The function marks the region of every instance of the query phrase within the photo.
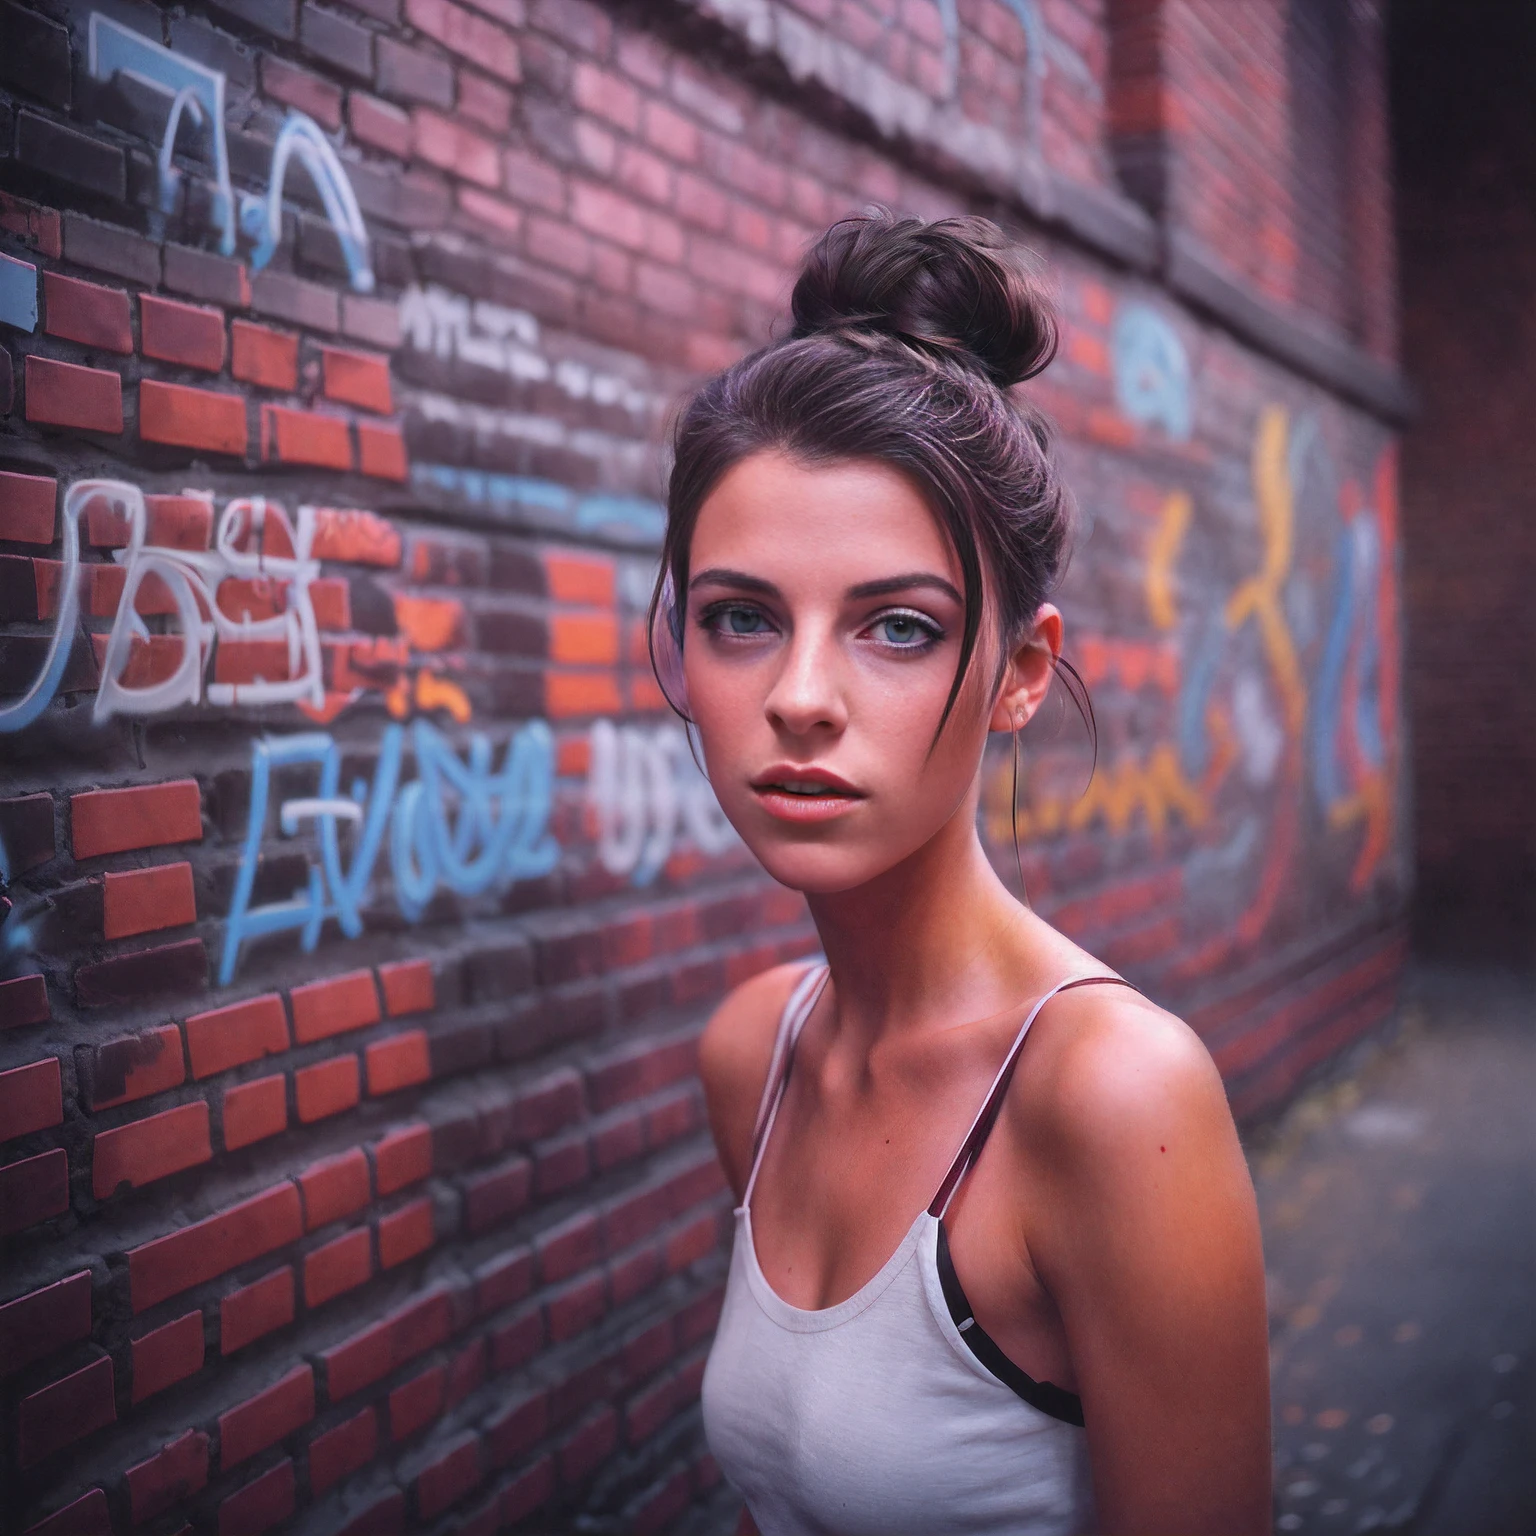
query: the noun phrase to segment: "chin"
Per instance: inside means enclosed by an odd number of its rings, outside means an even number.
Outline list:
[[[834,841],[790,840],[781,836],[743,836],[748,847],[767,873],[782,885],[809,895],[829,895],[854,889],[874,879],[900,861],[886,851]]]

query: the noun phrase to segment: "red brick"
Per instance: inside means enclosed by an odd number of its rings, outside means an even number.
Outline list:
[[[404,1536],[406,1528],[406,1503],[404,1493],[398,1489],[391,1489],[375,1497],[338,1532],[338,1536]]]
[[[432,1142],[430,1126],[420,1122],[394,1129],[374,1146],[375,1180],[379,1196],[392,1194],[428,1176],[432,1169]]]
[[[397,569],[401,562],[402,544],[401,537],[388,520],[368,511],[321,508],[317,513],[312,553],[317,558]]]
[[[51,544],[54,536],[57,493],[57,481],[51,477],[0,471],[0,538],[35,544]]]
[[[553,1496],[555,1489],[555,1475],[553,1457],[547,1456],[514,1479],[503,1491],[501,1501],[501,1519],[510,1524],[520,1521],[543,1505]]]
[[[388,1397],[388,1413],[391,1440],[398,1441],[412,1435],[443,1412],[446,1392],[446,1369],[442,1366],[437,1366],[392,1390]]]
[[[562,1342],[595,1325],[606,1312],[603,1283],[601,1275],[593,1274],[564,1286],[548,1296],[545,1307],[550,1335],[556,1342]]]
[[[344,631],[351,629],[350,588],[343,578],[318,578],[309,582],[309,596],[316,623],[320,630]]]
[[[338,87],[323,79],[271,55],[263,55],[260,62],[261,89],[267,95],[310,116],[327,128],[333,130],[340,128],[342,93]]]
[[[295,1041],[300,1044],[311,1043],[379,1022],[381,1016],[378,996],[372,972],[363,970],[292,988],[290,994]]]
[[[231,323],[231,373],[235,379],[263,387],[290,393],[298,388],[298,334],[235,318]]]
[[[69,1203],[67,1154],[62,1148],[53,1150],[0,1167],[0,1236],[11,1234],[68,1211]]]
[[[491,1339],[493,1369],[498,1372],[506,1372],[518,1369],[534,1355],[546,1340],[542,1310],[535,1306],[492,1330]]]
[[[291,1182],[285,1181],[223,1211],[129,1250],[128,1259],[131,1306],[135,1314],[295,1240],[302,1234],[298,1191]]]
[[[406,0],[406,17],[410,24],[442,44],[447,49],[508,83],[517,84],[521,78],[520,56],[517,42],[505,29],[447,0]]]
[[[215,373],[223,369],[226,353],[226,336],[222,311],[145,294],[140,296],[141,348],[145,356]]]
[[[360,1100],[358,1057],[349,1054],[325,1060],[294,1072],[296,1113],[301,1124],[308,1124],[355,1107]]]
[[[365,1057],[369,1097],[377,1097],[429,1081],[431,1073],[427,1034],[418,1029],[372,1043],[365,1048]]]
[[[408,461],[404,438],[399,426],[359,421],[356,425],[359,456],[358,469],[364,476],[403,483],[408,478]]]
[[[366,1282],[372,1275],[371,1241],[368,1229],[362,1228],[344,1234],[307,1255],[304,1261],[304,1290],[306,1307],[315,1307]]]
[[[24,1469],[116,1420],[113,1365],[110,1358],[102,1358],[22,1399],[17,1410],[16,1460]]]
[[[279,1441],[312,1419],[315,1411],[314,1375],[311,1366],[303,1365],[290,1372],[274,1384],[219,1416],[220,1448],[220,1468],[227,1470]]]
[[[288,1126],[285,1077],[281,1074],[274,1074],[234,1086],[225,1092],[222,1105],[223,1139],[225,1150],[233,1151],[284,1131]]]
[[[440,113],[424,107],[417,107],[413,113],[413,133],[415,154],[420,160],[487,188],[497,188],[501,180],[497,147],[494,142]]]
[[[392,1017],[429,1010],[435,1006],[435,984],[431,961],[417,960],[381,965],[378,970],[386,1011]]]
[[[310,1482],[313,1495],[317,1498],[335,1484],[373,1459],[378,1449],[378,1417],[371,1405],[358,1414],[316,1437],[309,1447]]]
[[[588,1075],[589,1088],[594,1108],[600,1110],[640,1097],[692,1075],[695,1069],[697,1050],[696,1036],[660,1044],[652,1044],[624,1047],[592,1065]]]
[[[128,294],[126,290],[87,282],[52,271],[44,271],[44,290],[46,305],[46,332],[97,349],[130,355],[134,351]]]
[[[379,355],[329,347],[321,347],[323,392],[328,398],[382,414],[388,414],[393,408],[388,358]]]
[[[82,792],[70,796],[71,843],[75,858],[82,859],[174,843],[201,841],[202,835],[201,806],[198,785],[192,778],[144,786]]]
[[[484,1316],[523,1299],[531,1292],[533,1284],[533,1265],[531,1248],[522,1247],[508,1253],[501,1254],[481,1265],[474,1271],[476,1315]]]
[[[132,1402],[136,1404],[201,1370],[204,1362],[204,1325],[202,1311],[193,1311],[131,1341],[132,1381]]]
[[[312,1231],[363,1208],[369,1202],[370,1190],[367,1158],[360,1147],[316,1163],[297,1175],[304,1202],[306,1231]]]
[[[547,1392],[537,1391],[501,1408],[496,1417],[487,1423],[485,1429],[486,1446],[493,1466],[504,1466],[520,1458],[547,1433],[549,1417],[549,1398]]]
[[[220,454],[243,456],[249,444],[245,397],[146,379],[140,383],[139,408],[139,432],[145,441],[197,449]]]
[[[0,1028],[20,1027],[49,1021],[51,1014],[45,979],[42,974],[28,974],[0,982]]]
[[[267,460],[341,470],[353,469],[353,449],[349,423],[345,417],[264,404],[261,409],[263,457]]]
[[[569,1484],[583,1480],[615,1449],[618,1438],[618,1419],[613,1408],[605,1408],[576,1431],[557,1450],[556,1455],[562,1482]]]
[[[547,1137],[579,1119],[584,1111],[581,1080],[574,1070],[567,1068],[554,1071],[519,1094],[514,1106],[516,1137],[526,1141]]]
[[[545,1199],[569,1189],[586,1178],[591,1170],[587,1134],[583,1131],[555,1142],[542,1144],[535,1152],[535,1188],[538,1198]]]
[[[412,157],[412,123],[409,115],[400,109],[371,96],[354,91],[350,96],[348,107],[352,134],[359,141],[403,160]]]
[[[665,1254],[668,1269],[674,1272],[686,1267],[714,1250],[719,1244],[719,1227],[716,1215],[704,1214],[694,1219],[679,1231],[669,1237],[666,1243]]]
[[[6,1376],[68,1344],[89,1336],[92,1328],[92,1295],[90,1270],[81,1270],[54,1283],[0,1305],[0,1377]]]
[[[8,193],[0,192],[0,228],[20,238],[25,245],[55,259],[62,256],[62,241],[60,217],[58,212]]]
[[[664,1272],[658,1243],[645,1243],[609,1266],[609,1286],[612,1303],[615,1307],[621,1306],[657,1282]]]
[[[256,1536],[291,1517],[296,1507],[296,1483],[293,1460],[284,1459],[250,1483],[220,1502],[218,1514],[218,1536]]]
[[[49,1057],[0,1073],[0,1140],[5,1140],[61,1123],[63,1118],[59,1058]]]
[[[464,1219],[470,1234],[478,1234],[509,1219],[527,1206],[532,1187],[532,1164],[525,1157],[516,1157],[500,1167],[478,1173],[466,1181],[464,1192]]]
[[[104,878],[104,937],[111,940],[196,922],[197,915],[190,862],[179,863],[125,872],[108,872]]]
[[[93,1488],[87,1493],[38,1523],[29,1527],[22,1536],[112,1536],[112,1526],[105,1493],[101,1488]]]
[[[118,435],[123,431],[122,378],[116,371],[90,368],[29,355],[25,360],[26,420],[33,422]]]
[[[295,1315],[295,1283],[293,1267],[285,1265],[258,1280],[223,1297],[220,1303],[220,1354],[227,1356],[271,1332],[292,1322]]]
[[[405,1262],[430,1248],[435,1238],[432,1201],[422,1197],[392,1214],[380,1218],[378,1225],[379,1257],[381,1268],[388,1269]]]
[[[214,680],[219,683],[242,684],[260,680],[281,681],[288,677],[289,650],[284,640],[260,640],[248,641],[231,639],[220,642],[215,653]]]
[[[286,1051],[290,1044],[287,1020],[280,995],[268,994],[189,1017],[185,1024],[192,1076],[199,1080],[268,1055]]]
[[[96,1134],[93,1140],[93,1193],[98,1200],[109,1198],[124,1186],[140,1187],[211,1159],[208,1105],[200,1100]]]
[[[448,1364],[447,1373],[446,1404],[450,1408],[455,1407],[480,1387],[486,1378],[488,1358],[488,1340],[482,1335],[458,1349]]]
[[[598,1221],[591,1212],[581,1212],[562,1223],[538,1235],[534,1241],[534,1248],[538,1258],[541,1282],[547,1284],[564,1280],[601,1258],[601,1236]]]
[[[333,1403],[383,1378],[398,1366],[447,1340],[452,1324],[452,1299],[446,1290],[434,1290],[400,1311],[373,1324],[339,1344],[320,1353],[326,1368],[328,1397]]]
[[[416,1481],[416,1499],[418,1515],[422,1520],[431,1520],[462,1498],[478,1485],[483,1475],[481,1449],[478,1436],[471,1432],[466,1434],[421,1471]]]
[[[129,1497],[131,1521],[136,1525],[164,1512],[206,1487],[208,1471],[208,1436],[190,1429],[147,1460],[129,1468],[125,1474]]]

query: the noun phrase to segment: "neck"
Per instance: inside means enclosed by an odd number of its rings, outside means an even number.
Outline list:
[[[926,845],[879,877],[851,890],[808,896],[808,903],[832,971],[838,1029],[873,1039],[914,1029],[941,1027],[990,1016],[1015,1004],[1029,988],[1028,936],[1039,921],[1007,890],[987,860],[975,828],[974,804],[964,806]]]

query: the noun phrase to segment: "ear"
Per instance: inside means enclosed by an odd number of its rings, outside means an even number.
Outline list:
[[[989,723],[990,731],[1012,732],[1032,717],[1047,696],[1054,674],[1054,664],[1061,651],[1063,627],[1060,611],[1052,604],[1043,604],[1037,612],[1032,630],[1014,649],[1009,659]]]

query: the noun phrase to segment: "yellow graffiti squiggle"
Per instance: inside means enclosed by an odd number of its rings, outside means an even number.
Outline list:
[[[1161,630],[1173,629],[1179,620],[1174,585],[1174,570],[1181,545],[1192,518],[1192,500],[1186,492],[1174,491],[1164,501],[1158,524],[1149,542],[1145,580],[1145,594],[1149,615],[1154,625]]]

